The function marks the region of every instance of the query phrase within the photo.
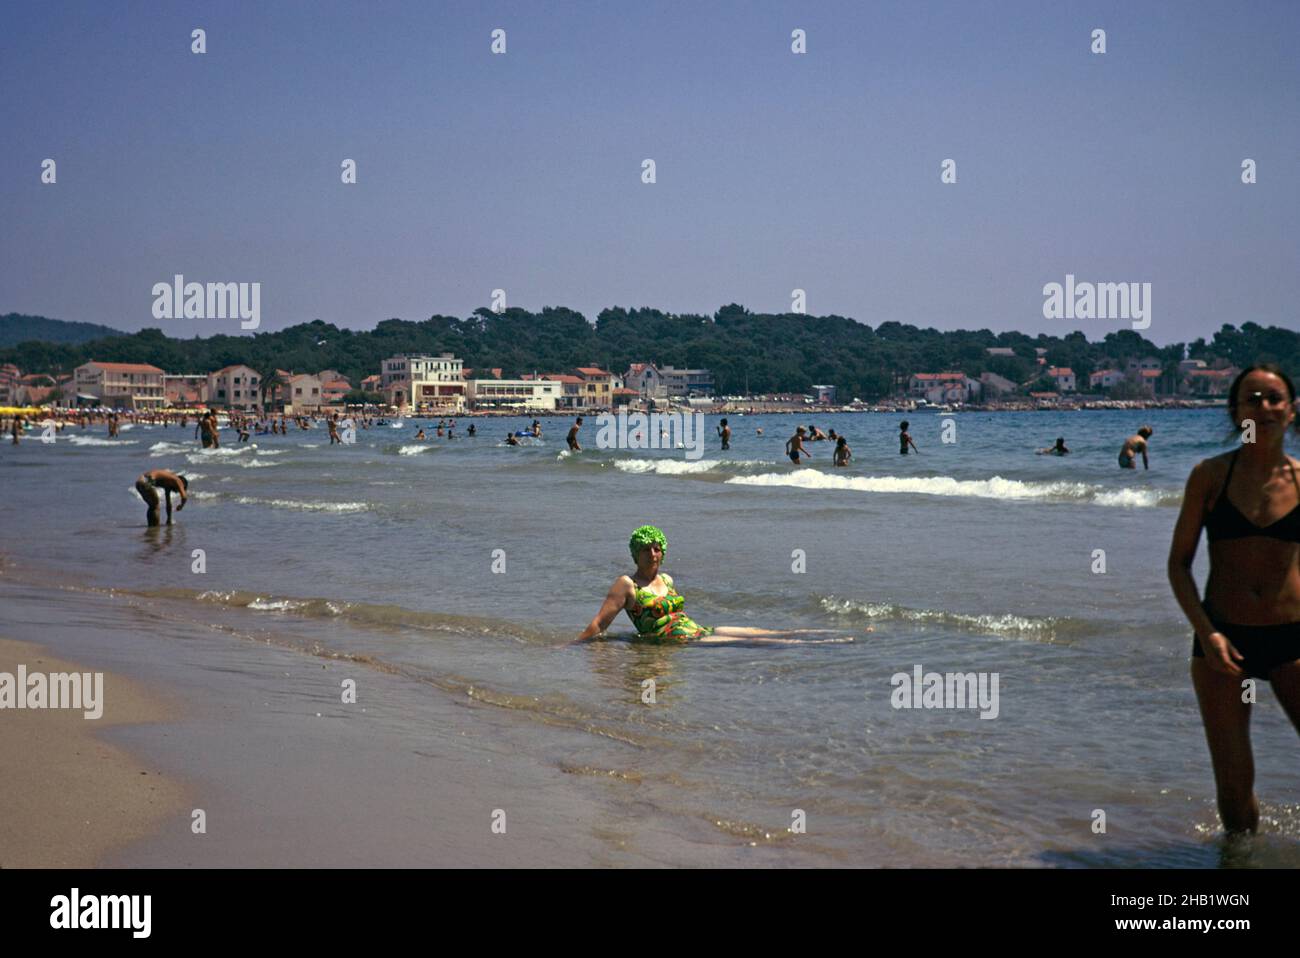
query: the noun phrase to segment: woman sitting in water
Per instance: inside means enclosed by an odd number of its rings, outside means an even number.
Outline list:
[[[680,644],[695,641],[708,643],[749,642],[796,644],[817,641],[784,637],[804,633],[823,633],[830,630],[801,630],[779,631],[747,627],[707,627],[697,624],[683,612],[684,598],[676,591],[672,578],[659,570],[667,549],[666,537],[657,527],[646,525],[634,531],[629,542],[629,548],[637,567],[635,574],[620,576],[612,585],[599,611],[575,642],[584,642],[604,632],[613,622],[621,611],[625,611],[637,630],[639,640],[653,643]],[[820,641],[842,642],[853,640],[841,638]]]
[[[1194,629],[1191,670],[1213,765],[1220,817],[1227,832],[1255,832],[1259,819],[1249,727],[1252,706],[1244,700],[1244,678],[1267,679],[1287,715],[1300,732],[1300,463],[1286,455],[1283,440],[1296,418],[1294,385],[1280,368],[1271,364],[1252,366],[1238,375],[1229,392],[1229,413],[1238,432],[1254,422],[1254,442],[1243,442],[1235,451],[1199,462],[1191,472],[1170,550],[1167,570],[1175,596]],[[1202,527],[1209,541],[1210,568],[1202,605],[1191,570]]]

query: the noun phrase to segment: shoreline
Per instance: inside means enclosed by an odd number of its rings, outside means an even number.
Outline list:
[[[180,781],[163,773],[137,753],[110,742],[98,732],[103,728],[157,725],[174,719],[177,710],[164,698],[116,672],[104,672],[103,716],[88,720],[81,709],[0,709],[0,794],[0,868],[95,867],[116,850],[156,834],[166,820],[181,812],[187,790]],[[0,637],[0,672],[15,675],[21,665],[30,673],[99,671],[51,654],[44,645]]]
[[[111,674],[109,704],[127,679],[185,699],[185,715],[117,728],[97,767],[105,777],[185,784],[168,803],[150,806],[147,827],[119,828],[89,852],[75,816],[104,818],[104,790],[90,777],[68,783],[22,774],[0,787],[0,807],[17,808],[11,795],[25,796],[26,807],[0,826],[3,867],[518,867],[784,866],[816,863],[819,857],[775,844],[752,847],[704,822],[680,822],[652,813],[636,797],[638,782],[576,760],[558,764],[542,756],[559,741],[569,756],[585,755],[594,741],[589,729],[529,721],[507,709],[369,664],[369,657],[321,656],[272,644],[237,614],[182,614],[167,601],[59,592],[19,580],[0,578],[0,599],[62,659],[41,652],[39,669],[54,672],[70,658]],[[28,831],[60,791],[94,797],[74,814],[48,819],[19,856],[9,851],[8,831]],[[86,751],[86,734],[61,728],[50,736],[72,762]],[[31,745],[30,737],[8,734],[0,760]],[[191,809],[204,809],[206,832],[191,831]],[[341,684],[355,682],[355,703],[341,701]],[[95,630],[71,627],[72,618],[95,621]],[[499,812],[507,831],[493,830]]]

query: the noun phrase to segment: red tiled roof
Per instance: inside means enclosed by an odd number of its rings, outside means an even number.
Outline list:
[[[611,374],[596,367],[575,367],[577,372],[585,376],[609,376]]]
[[[1073,376],[1074,374],[1073,370],[1069,367],[1049,367],[1047,374],[1051,376]]]
[[[91,361],[86,365],[91,365],[107,371],[134,373],[155,373],[162,374],[163,370],[151,365],[146,364],[118,363]]]
[[[965,380],[964,374],[957,372],[949,372],[947,373],[920,373],[914,374],[914,378],[925,381]]]

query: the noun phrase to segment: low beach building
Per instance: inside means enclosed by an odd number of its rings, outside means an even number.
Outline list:
[[[526,411],[555,411],[562,396],[562,384],[551,380],[535,379],[504,379],[493,377],[466,380],[468,401],[475,410],[516,408]]]
[[[1223,369],[1193,368],[1185,374],[1180,385],[1180,390],[1183,394],[1206,398],[1227,397],[1231,384],[1240,371],[1236,366]]]
[[[157,409],[165,404],[165,374],[163,370],[149,364],[117,363],[91,361],[76,368],[74,372],[75,391],[79,404],[93,404],[113,408],[138,409]]]
[[[981,395],[981,383],[960,372],[943,372],[941,373],[918,373],[910,376],[908,386],[908,395],[915,399],[923,399],[928,402],[938,404],[971,402]]]
[[[680,369],[667,365],[661,368],[652,363],[633,363],[623,375],[621,384],[616,381],[612,384],[614,389],[625,388],[632,389],[641,400],[708,397],[714,395],[715,385],[712,371],[704,368]]]

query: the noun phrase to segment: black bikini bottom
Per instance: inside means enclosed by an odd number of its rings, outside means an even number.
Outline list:
[[[1250,677],[1267,679],[1274,668],[1300,659],[1300,622],[1263,626],[1237,625],[1215,622],[1215,628],[1229,639],[1233,645],[1244,657],[1244,662],[1238,663]],[[1206,656],[1199,637],[1194,638],[1192,656],[1202,658]]]

